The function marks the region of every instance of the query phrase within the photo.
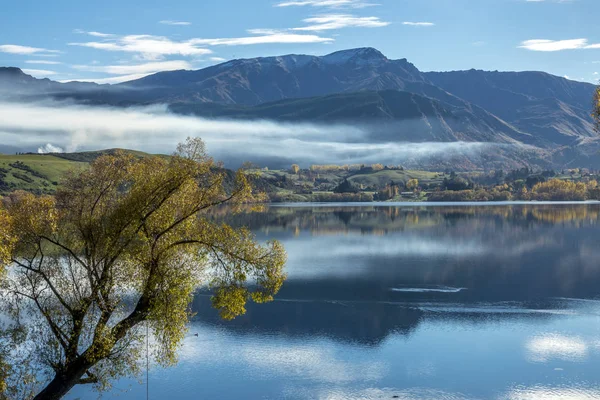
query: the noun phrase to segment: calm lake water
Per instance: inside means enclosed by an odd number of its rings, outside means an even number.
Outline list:
[[[283,242],[289,254],[288,280],[274,303],[250,306],[246,315],[232,322],[220,322],[206,294],[199,294],[193,304],[196,315],[184,344],[178,366],[170,369],[150,369],[150,399],[542,399],[600,399],[600,205],[460,205],[432,206],[376,205],[273,206],[264,212],[227,217],[229,223],[251,226],[260,240],[277,239]],[[102,398],[146,399],[146,387],[133,380],[123,380]],[[75,389],[69,399],[98,397],[84,388]]]

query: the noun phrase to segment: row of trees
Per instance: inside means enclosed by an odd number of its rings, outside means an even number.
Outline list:
[[[373,164],[357,164],[335,165],[311,165],[309,169],[312,172],[319,173],[334,172],[345,171],[349,172],[354,171],[362,171],[366,170],[373,171],[380,171],[385,169],[392,170],[404,170],[403,166],[397,165],[384,165],[380,163]],[[291,170],[293,171],[299,171],[300,169],[297,164],[293,164]],[[299,172],[292,172],[297,173]]]
[[[530,190],[526,186],[517,191],[512,191],[510,186],[506,184],[488,188],[483,188],[453,191],[449,190],[430,193],[428,200],[431,201],[457,202],[462,201],[499,201],[522,200],[551,201],[571,201],[600,200],[600,188],[595,180],[586,183],[580,182],[574,182],[556,179],[537,183]]]

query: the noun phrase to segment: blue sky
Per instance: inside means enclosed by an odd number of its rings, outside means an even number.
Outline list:
[[[105,83],[116,83],[162,70],[183,69],[198,69],[230,59],[295,53],[321,55],[343,49],[368,46],[377,48],[390,58],[406,58],[423,71],[468,69],[505,70],[540,70],[578,80],[597,82],[600,77],[600,32],[598,25],[597,0],[216,0],[175,0],[171,1],[127,0],[84,1],[78,0],[20,0],[5,3],[0,14],[0,66],[18,66],[36,77],[48,77],[55,80],[89,80]]]

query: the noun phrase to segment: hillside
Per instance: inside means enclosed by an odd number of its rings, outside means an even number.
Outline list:
[[[68,171],[86,167],[88,163],[103,155],[112,154],[118,151],[126,152],[138,157],[148,156],[147,153],[136,151],[120,149],[109,149],[97,151],[66,153],[40,154],[18,154],[12,155],[0,154],[0,194],[5,194],[17,190],[23,190],[41,194],[48,194],[54,192],[62,179]]]
[[[85,163],[69,160],[53,155],[39,155],[35,154],[15,155],[4,155],[0,154],[0,194],[10,192],[16,190],[24,190],[36,193],[53,193],[62,178],[67,171],[83,167]]]

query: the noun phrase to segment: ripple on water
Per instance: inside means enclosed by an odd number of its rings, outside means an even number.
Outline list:
[[[467,288],[460,288],[445,286],[439,285],[441,286],[435,286],[413,287],[399,287],[391,288],[391,291],[397,292],[416,293],[459,293]]]
[[[600,399],[600,389],[591,386],[567,387],[534,386],[530,387],[517,386],[512,389],[505,395],[499,398],[502,400],[595,400]]]

